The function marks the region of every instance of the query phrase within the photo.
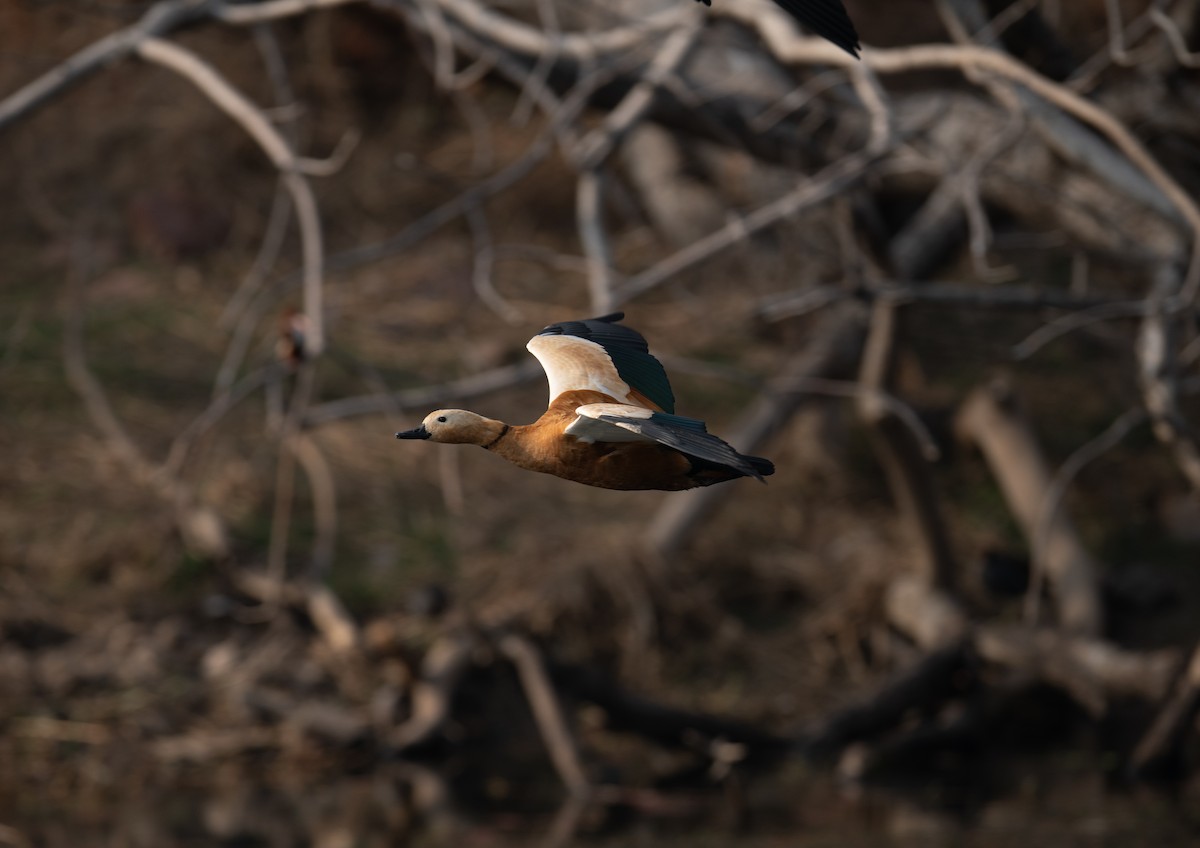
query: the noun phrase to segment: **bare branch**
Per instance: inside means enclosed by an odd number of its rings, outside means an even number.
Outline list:
[[[472,375],[441,385],[402,390],[389,395],[370,395],[346,398],[315,405],[306,411],[303,420],[306,429],[352,417],[418,410],[422,411],[437,405],[453,401],[459,402],[541,378],[543,373],[536,362],[523,362]]]
[[[283,138],[257,107],[237,91],[209,65],[190,52],[169,42],[149,37],[136,46],[136,53],[147,61],[169,68],[192,82],[219,108],[241,125],[259,145],[282,175],[283,183],[289,192],[297,215],[302,240],[305,313],[309,322],[310,334],[306,347],[310,357],[317,357],[324,349],[323,286],[322,277],[323,251],[320,220],[316,201],[299,162]]]
[[[738,244],[751,235],[788,217],[822,204],[843,192],[862,177],[874,158],[867,155],[856,155],[843,158],[832,164],[809,180],[804,180],[793,190],[742,218],[735,219],[718,231],[664,259],[642,272],[626,280],[614,293],[616,304],[628,302],[733,245]]]
[[[923,456],[920,443],[912,437],[912,431],[881,398],[893,388],[900,307],[888,301],[877,301],[872,308],[870,325],[860,367],[859,383],[866,389],[857,399],[859,415],[867,427],[878,458],[887,476],[892,495],[908,527],[915,531],[921,554],[922,577],[935,587],[948,588],[954,585],[954,560],[933,482],[929,456]]]
[[[156,466],[138,447],[116,414],[102,385],[92,372],[87,362],[83,339],[84,306],[83,279],[88,273],[90,247],[83,238],[75,244],[75,255],[69,277],[68,311],[63,346],[63,357],[68,382],[79,395],[90,418],[109,449],[127,467],[138,482],[156,492],[171,508],[185,544],[202,555],[214,558],[225,557],[229,551],[229,541],[225,524],[213,509],[197,502],[193,492],[178,479],[173,468]]]
[[[1051,342],[1067,334],[1097,323],[1122,318],[1130,318],[1139,317],[1147,313],[1147,304],[1142,301],[1130,301],[1128,302],[1103,303],[1061,316],[1041,327],[1013,347],[1012,357],[1019,361],[1031,357]]]
[[[337,515],[336,486],[333,474],[328,462],[312,438],[302,433],[297,433],[288,443],[305,472],[312,496],[315,528],[315,533],[309,579],[320,581],[328,578],[333,565],[337,531]]]
[[[161,35],[203,16],[213,0],[163,0],[152,5],[136,24],[105,37],[85,48],[0,102],[0,130],[58,95],[69,86],[78,82],[88,75],[129,55],[147,38]]]
[[[1020,410],[1011,389],[1005,383],[997,382],[975,390],[962,405],[955,424],[960,435],[978,445],[1005,495],[1007,503],[1033,546],[1039,542],[1039,523],[1046,505],[1046,494],[1051,488],[1051,478],[1033,433]],[[1099,566],[1084,547],[1069,519],[1060,512],[1055,512],[1043,535],[1044,547],[1032,550],[1035,560],[1045,571],[1057,598],[1060,622],[1068,632],[1088,636],[1100,633],[1103,614],[1098,581]]]
[[[1200,53],[1190,52],[1187,48],[1186,41],[1178,25],[1164,12],[1158,8],[1152,7],[1149,11],[1149,15],[1155,26],[1159,28],[1165,35],[1177,60],[1181,66],[1189,68],[1200,68]]]
[[[1032,545],[1034,552],[1047,550],[1064,497],[1069,486],[1084,467],[1114,447],[1137,426],[1145,420],[1147,414],[1140,408],[1133,408],[1115,419],[1102,433],[1073,452],[1059,468],[1042,498],[1039,515],[1033,530]],[[1040,576],[1043,569],[1035,569],[1035,574],[1031,575],[1031,584],[1026,596],[1026,619],[1031,623],[1037,621],[1041,590]]]
[[[388,739],[390,745],[402,752],[428,742],[440,730],[449,717],[452,700],[458,685],[470,662],[471,651],[476,647],[476,639],[466,630],[457,630],[446,634],[433,642],[422,659],[417,680],[413,683],[411,693],[411,708],[409,718],[390,733]]]
[[[1175,690],[1163,704],[1159,713],[1134,750],[1131,760],[1131,768],[1136,775],[1144,777],[1173,766],[1177,767],[1186,747],[1186,741],[1196,733],[1195,720],[1200,710],[1200,646],[1193,651],[1183,674],[1175,685]]]
[[[919,284],[885,281],[865,287],[823,286],[764,299],[756,313],[765,320],[776,321],[803,315],[846,300],[861,299],[870,302],[885,298],[900,304],[916,304],[978,310],[1028,310],[1059,309],[1073,312],[1101,307],[1131,317],[1140,317],[1146,311],[1141,302],[1095,294],[1076,294],[1066,290],[1013,285],[995,286],[963,283],[925,282]],[[1106,312],[1106,317],[1115,317]]]
[[[473,0],[437,0],[444,10],[468,30],[517,52],[532,55],[549,54],[575,60],[594,61],[607,54],[619,53],[652,41],[664,31],[672,30],[696,16],[696,11],[685,4],[672,6],[661,12],[652,14],[626,26],[614,27],[593,34],[571,33],[547,33],[495,12]]]
[[[1144,313],[1136,348],[1139,376],[1145,406],[1152,420],[1155,436],[1173,451],[1179,469],[1195,489],[1200,490],[1200,439],[1179,408],[1179,372],[1178,351],[1181,322],[1177,307],[1180,279],[1177,270],[1167,265],[1160,268]],[[1184,293],[1185,303],[1191,304],[1190,295]]]
[[[586,797],[591,793],[591,784],[582,765],[577,746],[569,728],[557,695],[548,677],[540,654],[534,645],[526,638],[510,632],[499,637],[499,647],[515,666],[548,753],[562,780],[573,796]]]
[[[597,169],[588,169],[581,172],[578,180],[576,194],[576,216],[580,239],[586,259],[587,277],[592,313],[601,314],[610,313],[616,304],[611,279],[613,275],[611,251],[603,219],[603,199],[602,192],[603,178]]]
[[[212,16],[225,23],[236,25],[251,25],[287,17],[292,17],[319,9],[325,9],[359,2],[363,0],[264,0],[251,5],[238,3],[232,4],[224,0],[218,0],[211,12]]]

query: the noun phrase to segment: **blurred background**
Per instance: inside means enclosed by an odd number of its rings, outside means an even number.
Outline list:
[[[505,0],[6,0],[0,13],[0,753],[0,845],[981,845],[1189,845],[1200,837],[1200,434],[1196,290],[1200,289],[1200,5],[1194,0],[845,0],[863,42],[862,61],[803,32],[766,0]],[[693,493],[611,492],[525,472],[479,450],[393,440],[434,408],[460,405],[516,424],[535,420],[547,403],[543,373],[523,346],[545,324],[622,310],[668,368],[681,412],[778,468],[765,486],[746,479]]]

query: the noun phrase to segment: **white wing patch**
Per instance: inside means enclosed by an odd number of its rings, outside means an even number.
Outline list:
[[[583,338],[567,335],[537,335],[528,342],[527,348],[538,360],[546,373],[549,384],[549,402],[553,403],[562,393],[574,390],[590,390],[600,392],[622,401],[630,401],[630,387],[619,375],[609,355],[601,345]]]
[[[655,413],[644,407],[612,403],[596,403],[582,405],[575,410],[578,416],[563,432],[588,443],[601,442],[655,442],[656,440],[628,429],[620,424],[598,420],[601,415],[619,416],[633,418],[648,419]]]

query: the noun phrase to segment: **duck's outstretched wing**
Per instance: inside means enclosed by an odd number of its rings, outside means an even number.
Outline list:
[[[576,409],[578,418],[566,428],[565,433],[589,442],[619,442],[642,441],[653,442],[667,446],[694,459],[732,469],[744,475],[759,479],[774,472],[774,466],[769,460],[743,455],[723,440],[707,432],[705,423],[699,420],[624,404],[595,403],[582,405]]]
[[[857,58],[860,47],[858,35],[849,16],[840,0],[775,0],[776,3],[807,28],[845,50]],[[706,5],[711,5],[710,0],[700,0]]]
[[[597,318],[551,324],[528,342],[527,348],[540,362],[548,377],[550,404],[566,391],[587,390],[600,392],[622,403],[669,413],[674,411],[674,396],[664,369],[659,361],[650,354],[645,339],[636,331],[616,323],[624,317],[622,312]]]

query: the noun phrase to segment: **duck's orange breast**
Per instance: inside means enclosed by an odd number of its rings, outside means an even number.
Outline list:
[[[669,447],[651,442],[586,442],[563,432],[578,417],[575,411],[581,405],[592,403],[613,403],[614,399],[601,392],[581,390],[562,393],[536,423],[512,426],[506,434],[488,449],[522,468],[550,474],[579,483],[603,488],[625,490],[682,490],[710,484],[742,475],[729,471],[724,473],[711,469],[697,469],[687,456]]]

